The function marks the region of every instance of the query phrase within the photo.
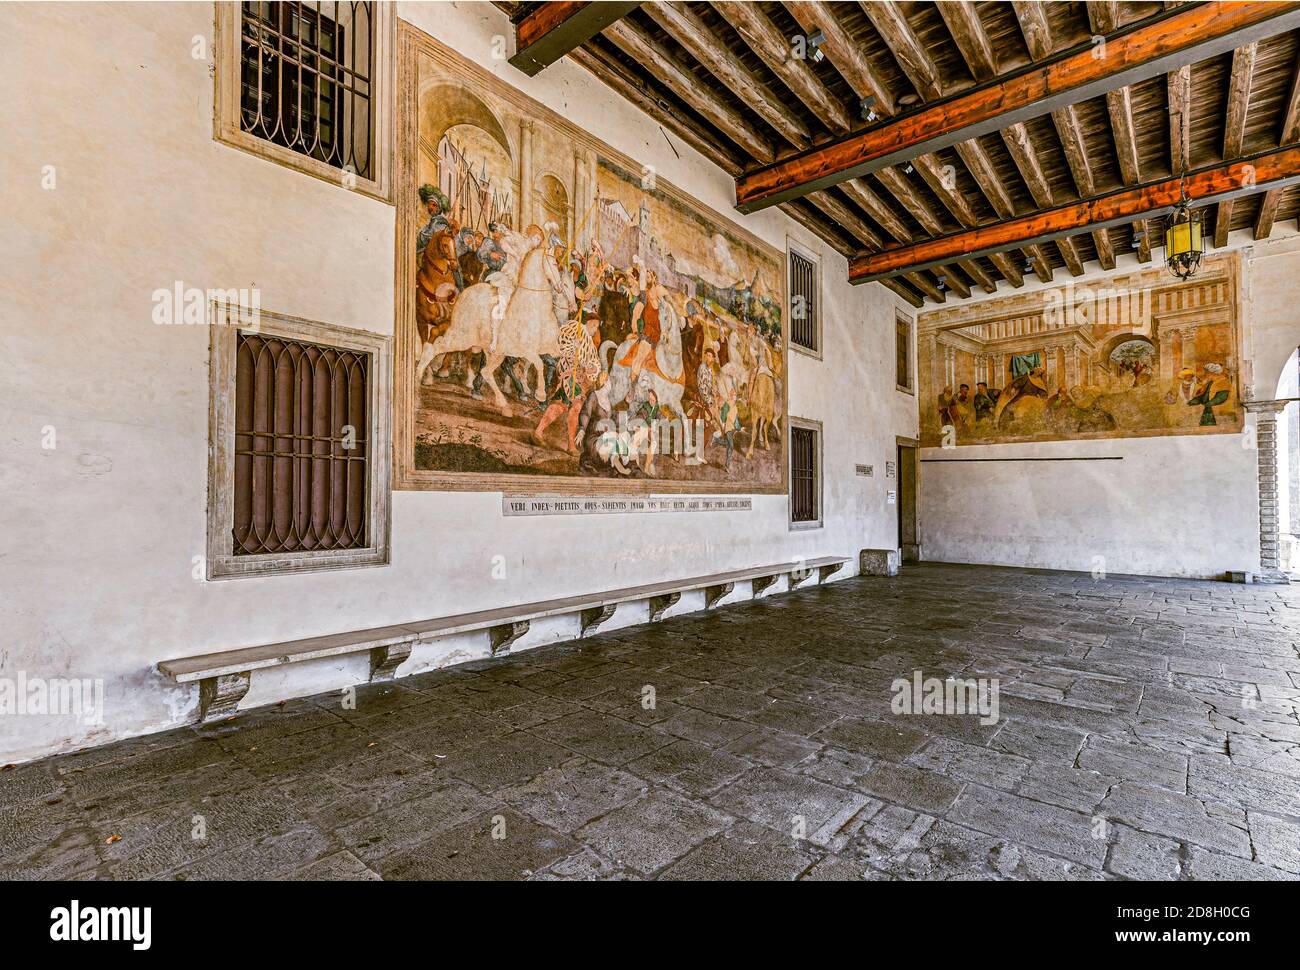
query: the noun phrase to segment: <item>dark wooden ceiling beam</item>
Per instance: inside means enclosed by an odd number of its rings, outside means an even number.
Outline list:
[[[925,107],[899,119],[760,168],[737,179],[737,208],[749,212],[953,145],[1060,108],[1215,55],[1254,40],[1300,27],[1300,4],[1291,0],[1273,3],[1245,0],[1238,3],[1212,2],[1180,7],[1106,37],[1106,57],[1095,58],[1093,48],[1069,50],[1011,75]],[[874,22],[893,23],[889,5],[869,4]],[[940,87],[913,67],[914,82],[934,92]],[[905,55],[893,49],[903,65],[913,52],[909,47]]]
[[[1300,183],[1300,146],[1291,146],[1192,171],[1180,178],[1170,178],[1121,189],[1094,198],[1065,204],[1048,210],[890,249],[854,259],[850,267],[851,280],[855,282],[903,272],[916,272],[958,258],[972,258],[1014,248],[1031,248],[1072,233],[1160,217],[1170,212],[1181,196],[1182,178],[1186,180],[1187,192],[1200,203],[1211,204],[1271,190],[1282,190]],[[1254,184],[1246,176],[1249,167],[1254,172]]]
[[[612,24],[637,8],[639,2],[541,2],[530,9],[515,24],[515,53],[508,62],[528,76],[534,76],[546,67],[580,47]]]
[[[746,93],[746,104],[788,142],[797,149],[808,148],[812,136],[809,128],[785,102],[750,71],[738,57],[722,44],[704,22],[682,2],[651,2],[644,5],[645,12],[659,24],[670,37],[704,66],[726,90]]]
[[[606,28],[604,36],[640,64],[643,68],[754,158],[774,158],[773,149],[766,136],[711,88],[702,84],[679,64],[668,49],[653,39],[630,21],[619,21]]]
[[[852,121],[844,106],[835,99],[804,60],[796,56],[790,39],[783,34],[757,4],[742,2],[715,2],[713,6],[751,48],[809,110],[832,131],[840,134],[852,128]]]
[[[1291,85],[1279,141],[1280,146],[1292,145],[1300,141],[1300,57],[1298,57],[1296,66],[1293,70]],[[1270,236],[1283,193],[1277,189],[1265,193],[1260,205],[1254,230],[1254,239],[1265,239]]]
[[[1258,45],[1251,43],[1237,48],[1233,54],[1224,132],[1223,153],[1224,158],[1239,157],[1242,151]],[[1233,214],[1234,202],[1229,200],[1218,205],[1215,220],[1214,246],[1219,249],[1227,245]]]

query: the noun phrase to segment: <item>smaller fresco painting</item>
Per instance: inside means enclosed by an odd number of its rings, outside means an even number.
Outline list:
[[[1238,391],[1240,374],[1237,316],[1237,258],[1230,256],[1206,260],[1196,278],[1180,282],[1161,267],[1083,285],[1069,284],[1035,293],[923,314],[918,318],[918,357],[921,374],[923,446],[1240,432],[1243,420]]]

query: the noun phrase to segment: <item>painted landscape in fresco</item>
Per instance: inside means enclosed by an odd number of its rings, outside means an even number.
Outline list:
[[[1197,276],[1184,283],[1160,267],[1082,285],[1073,284],[955,309],[922,314],[918,320],[918,355],[921,373],[922,444],[930,446],[1089,438],[1116,438],[1176,434],[1233,433],[1242,430],[1236,304],[1238,262],[1234,256],[1206,260]]]
[[[414,309],[398,340],[406,340],[405,373],[398,372],[398,407],[409,407],[405,482],[416,487],[611,487],[635,491],[780,491],[784,488],[785,360],[783,261],[779,254],[688,199],[643,168],[428,41],[414,47],[417,124],[399,206],[411,207],[398,264],[414,257],[414,271],[405,275]]]

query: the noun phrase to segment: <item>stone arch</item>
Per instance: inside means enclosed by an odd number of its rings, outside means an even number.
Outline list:
[[[470,90],[457,83],[437,82],[420,91],[420,132],[426,144],[435,149],[448,130],[456,125],[467,124],[480,128],[499,144],[513,162],[517,162],[518,152],[503,124],[489,106]]]
[[[572,207],[568,191],[561,179],[552,173],[546,172],[539,177],[536,184],[537,204],[543,214],[542,224],[552,220],[556,222],[562,235],[569,237],[571,228]]]

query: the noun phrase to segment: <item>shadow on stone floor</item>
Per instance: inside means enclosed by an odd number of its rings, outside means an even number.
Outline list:
[[[1300,589],[926,564],[892,580],[861,578],[356,690],[354,710],[333,693],[251,711],[228,723],[181,729],[31,763],[0,773],[0,874],[19,879],[1290,879],[1300,876]],[[892,684],[915,673],[996,684],[997,721],[986,725],[978,714],[894,713]]]

